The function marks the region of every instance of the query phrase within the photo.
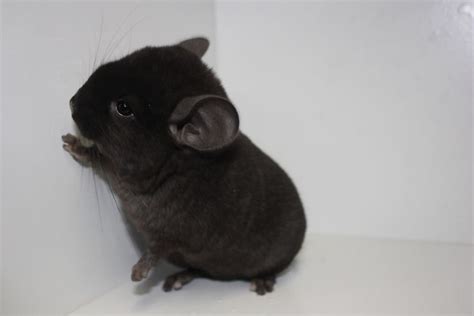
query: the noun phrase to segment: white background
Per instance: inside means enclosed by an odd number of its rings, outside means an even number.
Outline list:
[[[120,39],[130,27],[137,26],[124,38],[115,55],[125,54],[128,50],[146,45],[172,44],[191,36],[203,34],[214,42],[213,3],[180,4],[170,3],[135,4],[67,2],[35,3],[4,3],[2,22],[3,28],[2,41],[2,132],[3,168],[2,187],[3,224],[2,228],[3,290],[3,307],[5,312],[32,313],[42,312],[47,315],[72,309],[124,281],[129,280],[130,270],[137,256],[107,187],[96,178],[98,200],[95,191],[94,179],[90,170],[82,168],[62,150],[61,135],[73,130],[68,101],[86,78],[92,65],[99,40],[101,18],[103,14],[103,32],[100,56],[105,55],[105,49],[119,27],[115,40]],[[214,58],[214,46],[206,59],[212,66]]]
[[[242,128],[258,144],[285,167],[298,185],[307,210],[310,231],[426,240],[470,242],[472,221],[471,192],[472,30],[473,16],[464,13],[460,2],[400,1],[307,2],[293,3],[287,2],[224,2],[217,5],[218,71],[233,101],[238,105],[242,118]]]
[[[4,3],[2,17],[2,145],[1,238],[3,310],[7,312],[42,312],[46,314],[69,311],[128,278],[137,254],[108,190],[97,178],[96,187],[90,170],[82,169],[62,151],[60,135],[73,130],[67,101],[89,74],[99,40],[101,15],[104,21],[100,57],[120,26],[115,41],[126,35],[113,55],[118,56],[145,45],[171,44],[193,35],[205,35],[211,39],[211,49],[205,59],[217,72],[241,114],[242,130],[271,155],[289,172],[301,192],[308,216],[310,232],[471,243],[472,233],[472,153],[472,15],[460,9],[462,2],[353,2],[255,3],[243,2],[209,2],[121,4],[117,2],[87,3]]]

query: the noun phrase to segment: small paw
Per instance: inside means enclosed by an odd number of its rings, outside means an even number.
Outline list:
[[[169,276],[166,279],[163,285],[163,289],[166,293],[172,290],[179,290],[185,285],[192,281],[196,276],[196,274],[195,273],[188,270],[185,270]]]
[[[135,264],[132,269],[131,280],[137,282],[147,278],[149,273],[151,269],[151,267],[150,267],[139,262],[140,263]]]
[[[78,138],[71,134],[67,134],[62,136],[63,146],[64,149],[72,155],[74,152],[73,148],[79,143],[79,142]]]
[[[270,277],[265,277],[252,280],[250,286],[250,290],[255,292],[259,295],[264,295],[273,291],[274,287],[274,285],[276,282],[275,276],[268,276]]]
[[[167,281],[163,286],[163,290],[166,292],[168,292],[172,290],[180,290],[183,286],[183,284],[178,280]]]
[[[79,139],[75,136],[69,133],[67,134],[62,136],[62,139],[64,143],[68,144],[73,145],[79,142]]]
[[[82,145],[78,138],[75,136],[71,134],[67,134],[62,136],[63,146],[62,146],[64,150],[70,154],[73,158],[81,163],[86,164],[90,162],[90,160],[88,154],[88,149]]]

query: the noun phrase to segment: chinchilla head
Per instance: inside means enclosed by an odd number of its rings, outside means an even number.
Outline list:
[[[104,156],[110,159],[117,168],[131,172],[147,170],[159,166],[161,161],[173,154],[199,155],[203,153],[218,152],[228,147],[239,134],[239,119],[236,109],[228,99],[225,91],[216,75],[201,60],[210,43],[205,38],[193,38],[172,46],[146,47],[136,51],[120,59],[102,65],[96,69],[84,84],[71,99],[70,104],[73,119],[81,133],[88,141],[93,142]]]

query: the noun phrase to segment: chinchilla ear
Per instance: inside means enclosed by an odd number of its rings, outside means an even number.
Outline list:
[[[205,54],[209,47],[209,42],[206,38],[202,37],[195,37],[197,38],[193,38],[186,40],[185,40],[177,44],[177,46],[181,47],[196,55],[201,58]]]
[[[178,104],[171,115],[169,121],[169,127],[170,133],[176,144],[194,149],[200,152],[210,152],[222,149],[233,143],[239,133],[239,116],[234,106],[228,99],[214,95],[201,95],[183,99]]]

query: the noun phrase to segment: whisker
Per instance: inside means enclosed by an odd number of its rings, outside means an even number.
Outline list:
[[[128,56],[131,52],[131,48],[132,36],[130,36],[129,38],[128,45],[128,49],[127,54]]]
[[[89,44],[88,49],[88,55],[89,57],[88,61],[89,59],[88,66],[88,72],[91,73],[92,73],[92,65],[91,48]]]
[[[103,24],[104,20],[103,11],[101,11],[101,16],[100,31],[99,40],[98,44],[94,58],[93,67],[94,71],[96,68],[96,63],[99,51],[100,51],[101,42],[102,38],[103,30]]]
[[[80,186],[79,191],[81,194],[83,187],[83,177],[84,169],[83,167],[79,168],[81,169],[80,182]]]
[[[139,2],[127,15],[120,23],[118,26],[117,30],[115,31],[107,45],[104,52],[104,55],[108,55],[109,50],[112,46],[115,39],[119,32],[122,28],[125,23],[128,19],[138,8],[141,4]],[[102,59],[102,64],[106,59],[106,57],[105,57],[103,58]]]
[[[118,211],[121,214],[123,214],[123,212],[120,207],[118,202],[117,202],[115,194],[111,188],[110,185],[110,180],[107,175],[103,170],[103,168],[101,163],[99,160],[99,165],[104,176],[106,183],[107,181],[107,186]]]
[[[100,224],[101,232],[103,232],[103,226],[101,210],[97,188],[95,173],[93,172],[92,171],[93,177],[94,186],[96,198],[98,207],[99,219]]]
[[[95,160],[96,161],[98,162],[98,166],[100,169],[101,174],[103,177],[103,178],[107,185],[107,187],[113,199],[118,212],[119,212],[119,214],[123,215],[123,212],[118,203],[115,195],[111,187],[111,182],[109,178],[107,173],[105,171],[103,166],[102,161],[100,154],[101,153],[97,153],[97,156]]]
[[[110,53],[105,56],[105,59],[107,59],[112,55],[115,50],[121,43],[126,36],[140,23],[144,21],[146,17],[144,17],[138,21],[129,28],[121,38],[117,41],[115,45],[110,52]]]

